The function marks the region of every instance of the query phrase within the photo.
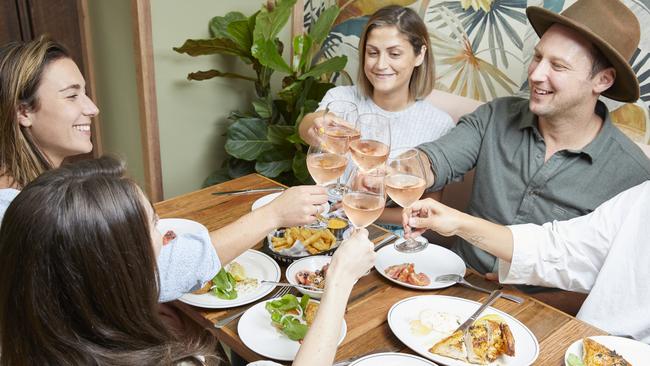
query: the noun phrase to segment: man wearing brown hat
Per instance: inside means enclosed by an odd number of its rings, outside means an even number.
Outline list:
[[[536,47],[528,72],[530,99],[511,97],[499,98],[480,107],[476,111],[461,118],[456,128],[435,142],[425,143],[418,147],[429,160],[428,185],[435,192],[475,167],[476,173],[468,213],[500,224],[541,223],[554,220],[564,220],[587,214],[616,194],[650,179],[650,161],[636,145],[612,125],[607,107],[597,99],[601,94],[615,100],[634,103],[640,95],[637,78],[627,62],[638,46],[640,31],[638,21],[632,12],[618,0],[579,0],[559,15],[538,7],[529,7],[526,12],[530,23],[541,38]],[[453,247],[469,266],[483,273],[498,272],[495,257],[459,239]]]

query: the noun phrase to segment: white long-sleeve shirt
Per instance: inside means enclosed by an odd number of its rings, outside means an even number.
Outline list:
[[[589,294],[576,317],[612,334],[628,336],[650,344],[650,180],[623,192],[603,204],[590,214],[567,221],[547,223],[541,226],[530,224],[508,226],[513,233],[514,247],[512,262],[500,261],[499,280],[504,283],[529,284],[560,288]]]

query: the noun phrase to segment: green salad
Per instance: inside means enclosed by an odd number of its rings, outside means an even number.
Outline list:
[[[297,341],[304,339],[311,321],[317,310],[318,304],[310,301],[310,297],[304,294],[300,300],[295,296],[291,294],[287,294],[279,299],[267,302],[265,308],[270,313],[272,324],[286,335],[292,340]]]
[[[212,280],[211,293],[221,299],[232,300],[238,298],[238,289],[245,292],[256,288],[260,285],[257,279],[247,277],[243,266],[236,262],[232,262],[221,269],[218,273]]]
[[[572,353],[573,354],[569,354],[567,361],[568,366],[584,366],[584,364],[580,358],[576,355]]]

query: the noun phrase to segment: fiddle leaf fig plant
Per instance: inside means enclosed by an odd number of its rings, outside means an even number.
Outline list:
[[[332,75],[345,67],[347,60],[346,56],[338,56],[316,63],[314,59],[339,13],[339,9],[335,4],[325,10],[307,32],[293,37],[289,64],[283,57],[284,45],[278,38],[278,34],[287,24],[296,0],[277,0],[266,2],[259,11],[248,17],[239,12],[231,12],[223,16],[216,16],[208,23],[212,39],[189,39],[180,47],[175,47],[174,51],[192,56],[220,54],[239,58],[244,63],[251,66],[254,76],[216,70],[199,71],[188,74],[188,80],[206,80],[216,77],[223,77],[243,80],[254,83],[256,95],[249,110],[231,112],[229,118],[231,122],[226,133],[225,150],[228,156],[222,167],[206,179],[205,186],[254,172],[273,178],[290,185],[311,182],[305,161],[307,147],[298,134],[298,125],[304,115],[315,110],[328,89],[334,86],[330,81]],[[272,90],[271,77],[276,72],[283,74],[280,90]]]

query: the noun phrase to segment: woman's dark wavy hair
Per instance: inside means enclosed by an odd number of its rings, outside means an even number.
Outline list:
[[[124,165],[109,156],[97,159],[77,162],[44,173],[25,187],[8,208],[0,227],[0,365],[168,365],[187,360],[193,363],[196,355],[210,356],[214,349],[203,341],[182,341],[164,325],[157,311],[159,290],[157,267],[149,231],[151,223],[144,205],[146,201],[135,183],[124,176]]]

